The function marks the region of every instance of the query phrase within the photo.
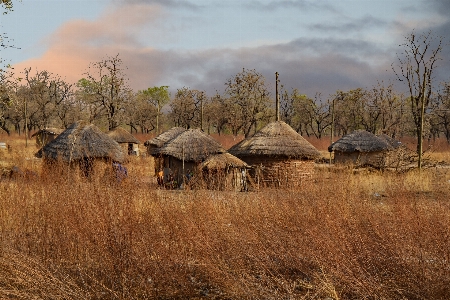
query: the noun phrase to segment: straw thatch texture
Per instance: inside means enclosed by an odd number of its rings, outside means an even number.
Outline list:
[[[256,133],[253,137],[245,139],[229,149],[230,153],[238,157],[263,156],[278,156],[292,158],[317,159],[320,155],[319,151],[286,123],[282,121],[276,121],[267,125]]]
[[[130,133],[126,130],[120,127],[117,128],[108,132],[107,135],[117,142],[120,143],[139,144],[141,142]]]
[[[174,127],[169,130],[165,132],[160,134],[152,139],[146,141],[144,144],[147,148],[151,146],[159,148],[163,146],[164,144],[177,136],[183,132],[187,130],[181,127]]]
[[[40,134],[57,135],[58,135],[64,131],[64,129],[56,128],[44,128],[46,129],[41,129],[33,134],[31,137],[33,137]]]
[[[203,178],[202,182],[205,188],[213,190],[230,191],[243,191],[247,190],[247,168],[250,168],[245,162],[234,156],[228,153],[223,153],[209,156],[199,167],[203,170],[202,174]]]
[[[245,163],[245,162],[229,153],[222,153],[220,154],[212,155],[207,158],[202,164],[201,167],[204,169],[216,169],[237,168],[245,168],[249,166]]]
[[[393,138],[385,134],[381,134],[381,135],[376,136],[381,139],[387,143],[394,149],[396,149],[402,146],[403,145],[400,141],[396,140]]]
[[[95,126],[83,121],[78,121],[70,126],[56,138],[41,149],[36,156],[54,160],[61,160],[65,162],[69,162],[89,158],[103,158],[110,159],[114,161],[123,162],[124,158],[124,154],[119,144]]]
[[[346,153],[359,152],[375,152],[386,151],[394,148],[387,142],[371,133],[364,130],[357,130],[349,134],[344,136],[340,139],[335,142],[328,147],[328,151],[331,152],[335,151],[340,152]]]
[[[200,162],[206,159],[209,155],[221,153],[226,153],[225,149],[216,141],[211,137],[198,129],[189,129],[181,133],[174,138],[167,142],[160,148],[155,148],[153,153],[157,155],[158,154],[175,157],[180,160],[189,161]]]
[[[39,148],[43,146],[54,139],[57,136],[64,131],[64,129],[56,128],[46,128],[38,131],[34,133],[31,137],[36,137],[36,144]]]

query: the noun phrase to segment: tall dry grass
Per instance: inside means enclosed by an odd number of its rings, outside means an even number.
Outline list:
[[[240,193],[205,191],[159,191],[153,183],[146,180],[149,158],[136,158],[127,165],[131,176],[120,185],[108,181],[79,179],[50,181],[37,178],[3,179],[0,184],[0,298],[29,299],[288,299],[448,299],[450,294],[450,172],[439,168],[427,170],[420,173],[365,173],[318,171],[313,178],[294,190],[265,190],[249,193]],[[29,162],[10,153],[8,158],[17,164]],[[37,161],[34,169],[40,170]]]

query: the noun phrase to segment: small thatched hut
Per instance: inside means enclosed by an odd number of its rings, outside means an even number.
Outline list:
[[[64,129],[56,128],[44,128],[46,129],[41,129],[33,134],[31,137],[36,137],[36,143],[37,147],[41,148],[49,142],[56,138],[60,133],[64,131]]]
[[[160,134],[152,139],[146,141],[143,145],[147,147],[148,154],[152,156],[152,149],[158,148],[162,147],[165,143],[177,136],[181,133],[185,131],[186,131],[186,129],[181,127],[174,127]]]
[[[87,177],[91,175],[97,162],[100,161],[106,162],[108,166],[111,166],[111,162],[124,162],[124,154],[119,144],[95,126],[84,121],[78,121],[71,125],[53,140],[45,145],[35,156],[44,158],[44,164],[49,168],[60,164],[72,166],[78,165],[83,175]]]
[[[247,189],[247,169],[250,167],[243,161],[229,153],[222,153],[209,156],[201,165],[201,168],[203,172],[203,181],[208,189],[217,190],[246,191]]]
[[[174,127],[169,130],[162,133],[152,139],[145,141],[144,145],[147,149],[147,154],[154,157],[155,175],[159,172],[163,170],[164,166],[164,160],[161,154],[157,154],[157,150],[163,146],[163,145],[177,136],[183,132],[187,129],[180,127]]]
[[[109,131],[107,134],[114,140],[122,146],[120,147],[126,148],[123,150],[127,151],[128,155],[139,155],[139,147],[140,141],[136,138],[130,133],[126,130],[120,127],[118,127],[113,130]]]
[[[151,151],[153,156],[162,156],[165,176],[166,178],[167,172],[171,172],[171,175],[178,185],[184,182],[192,176],[196,176],[198,171],[198,166],[208,157],[213,154],[226,153],[225,149],[216,141],[211,137],[198,129],[190,129],[182,132],[172,139],[167,142],[159,148],[155,148]]]
[[[378,137],[371,133],[364,130],[357,130],[344,136],[332,144],[328,148],[328,152],[334,152],[334,162],[344,164],[352,164],[356,166],[370,166],[380,168],[385,167],[388,163],[388,152],[394,149],[386,140]]]
[[[320,157],[319,151],[286,123],[282,121],[276,121],[267,125],[250,138],[245,139],[229,149],[229,152],[244,161],[256,169],[251,174],[258,184],[275,187],[298,186],[302,180],[311,176],[314,171],[314,159]]]

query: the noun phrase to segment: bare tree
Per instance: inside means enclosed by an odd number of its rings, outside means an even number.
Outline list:
[[[256,131],[258,122],[265,121],[271,117],[269,92],[266,86],[264,77],[259,73],[254,70],[249,70],[243,69],[242,72],[227,80],[225,93],[229,98],[230,101],[235,105],[237,110],[233,110],[240,119],[234,121],[238,121],[242,124],[232,127],[239,127],[243,130],[245,137],[249,136],[252,128]]]
[[[437,92],[437,96],[434,99],[433,104],[433,108],[431,113],[440,129],[443,131],[448,143],[450,144],[450,83],[443,83],[440,90]]]
[[[170,105],[171,109],[170,116],[173,122],[177,126],[188,128],[200,128],[202,125],[202,104],[206,99],[206,95],[204,91],[196,90],[191,89],[186,87],[182,87],[184,88],[178,89],[174,99]]]
[[[95,107],[101,107],[108,121],[108,126],[109,130],[112,130],[118,126],[123,118],[124,106],[128,98],[131,98],[131,90],[128,85],[127,80],[122,68],[122,61],[117,53],[117,56],[109,57],[99,62],[91,63],[88,71],[84,74],[88,77],[83,80],[85,84],[81,85],[84,94],[94,96],[90,99]]]
[[[405,83],[408,89],[409,95],[410,106],[415,126],[417,139],[417,150],[419,157],[418,167],[421,168],[422,149],[423,137],[423,127],[426,110],[429,106],[433,88],[434,78],[434,74],[437,64],[440,59],[439,55],[442,50],[443,38],[434,36],[431,31],[418,36],[414,31],[411,34],[405,37],[405,42],[400,45],[403,49],[402,53],[397,55],[398,61],[396,66],[392,65],[392,68],[400,81]]]

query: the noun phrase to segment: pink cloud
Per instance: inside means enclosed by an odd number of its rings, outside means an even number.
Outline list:
[[[14,68],[19,71],[29,67],[39,70],[47,70],[64,78],[68,81],[74,83],[81,79],[88,68],[90,63],[99,61],[109,56],[114,56],[120,53],[120,57],[125,56],[132,58],[134,53],[154,51],[147,48],[143,49],[138,40],[139,30],[155,22],[164,14],[158,6],[136,4],[118,8],[114,7],[110,8],[95,21],[79,20],[73,20],[66,23],[53,34],[42,42],[48,48],[41,57],[31,59],[15,64]]]

